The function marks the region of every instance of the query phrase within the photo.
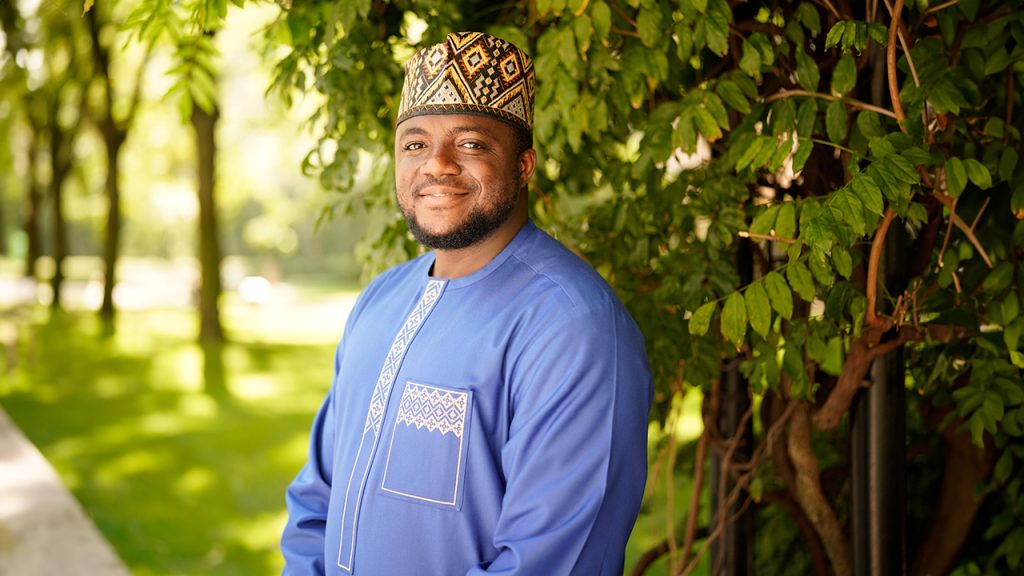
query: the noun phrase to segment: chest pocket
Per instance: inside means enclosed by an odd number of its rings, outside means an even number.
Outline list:
[[[473,392],[406,381],[393,427],[380,489],[381,493],[428,505],[457,510],[461,509]]]

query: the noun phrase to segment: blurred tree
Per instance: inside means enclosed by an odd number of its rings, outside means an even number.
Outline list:
[[[767,573],[854,573],[849,532],[849,411],[860,387],[885,382],[875,360],[906,347],[895,386],[908,385],[907,431],[908,509],[906,541],[915,554],[913,573],[1014,572],[1024,559],[1024,478],[1012,473],[1024,466],[1024,368],[1021,266],[1024,254],[1024,170],[1019,161],[1024,55],[1024,15],[1011,0],[833,2],[829,0],[731,3],[725,0],[524,0],[504,2],[418,0],[282,1],[283,13],[268,35],[285,48],[274,87],[286,98],[294,91],[318,90],[327,101],[312,119],[322,138],[305,162],[345,209],[357,205],[391,207],[396,217],[371,240],[364,254],[375,269],[390,265],[417,250],[393,208],[390,154],[404,59],[453,30],[485,30],[526,47],[534,54],[538,80],[534,137],[540,154],[532,216],[585,257],[607,278],[642,325],[656,378],[654,466],[674,461],[675,408],[688,388],[700,388],[708,398],[701,444],[720,459],[719,505],[714,527],[696,550],[698,509],[690,509],[681,542],[672,534],[633,570],[640,574],[658,554],[670,554],[671,573],[688,573],[723,532],[731,503],[755,508],[758,520],[783,529],[760,531],[754,564]],[[751,402],[736,424],[753,423],[752,447],[719,428],[723,369],[734,366],[750,383]],[[905,290],[882,281],[888,237],[906,232]],[[217,26],[226,1],[202,3],[191,15],[196,37]],[[736,250],[745,244],[752,250],[753,270],[748,279],[737,268]],[[697,480],[692,503],[706,486]],[[858,557],[857,572],[871,571]]]
[[[145,56],[137,69],[127,111],[117,116],[115,99],[118,91],[113,78],[111,63],[114,39],[113,6],[107,2],[86,11],[85,17],[88,27],[93,64],[95,68],[94,81],[101,86],[103,96],[96,112],[96,123],[105,146],[106,172],[104,189],[107,197],[107,216],[103,254],[104,267],[102,300],[99,312],[105,334],[113,334],[115,311],[113,297],[120,246],[122,218],[120,176],[121,168],[121,150],[136,117],[141,99],[143,78],[153,49],[153,41],[148,44]]]
[[[139,0],[124,26],[134,32],[139,40],[152,45],[166,36],[174,48],[176,65],[169,72],[177,79],[168,95],[177,98],[182,119],[191,122],[195,135],[197,162],[197,193],[199,205],[199,234],[198,253],[201,277],[199,289],[200,342],[217,343],[225,340],[219,312],[219,301],[222,290],[220,273],[221,257],[216,198],[216,129],[218,117],[214,37],[227,13],[227,0],[193,0],[172,5],[158,0]]]
[[[26,263],[26,275],[35,277],[35,263],[41,253],[39,225],[43,181],[39,180],[39,153],[43,151],[47,166],[45,185],[51,208],[50,232],[53,269],[50,281],[53,308],[60,308],[64,275],[63,264],[68,252],[63,193],[66,180],[73,168],[73,143],[84,121],[86,92],[84,82],[88,69],[82,59],[80,41],[82,34],[81,23],[77,15],[78,3],[69,0],[42,5],[31,17],[34,21],[31,27],[26,26],[26,19],[13,4],[5,6],[0,15],[3,22],[9,59],[10,82],[20,94],[30,127],[28,159],[29,180],[26,225],[29,246]]]

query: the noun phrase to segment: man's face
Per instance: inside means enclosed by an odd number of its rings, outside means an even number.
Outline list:
[[[395,148],[396,174],[396,198],[410,230],[418,242],[431,249],[456,250],[476,244],[510,223],[510,218],[517,208],[525,211],[525,201],[519,193],[533,172],[535,155],[532,149],[518,155],[514,128],[497,119],[472,114],[416,116],[405,121],[398,127]]]

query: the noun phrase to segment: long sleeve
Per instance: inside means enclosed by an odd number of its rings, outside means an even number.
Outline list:
[[[603,567],[617,564],[620,575],[625,545],[636,518],[646,479],[647,414],[651,398],[650,376],[640,334],[625,314],[575,311],[567,321],[545,325],[513,363],[513,411],[508,440],[501,454],[507,485],[493,541],[499,556],[468,571],[468,576],[498,575],[511,576],[599,576]]]
[[[334,384],[327,395],[314,420],[311,430],[308,460],[286,491],[286,500],[288,511],[288,519],[281,538],[281,550],[285,560],[284,575],[307,576],[324,574],[324,541],[332,479],[334,444]],[[341,346],[335,358],[335,377],[338,373]]]

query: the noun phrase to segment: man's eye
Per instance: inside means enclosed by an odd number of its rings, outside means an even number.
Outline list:
[[[413,143],[408,143],[404,145],[403,149],[407,151],[419,150],[423,148],[423,144],[419,142],[411,142]]]
[[[482,149],[485,147],[481,143],[474,141],[468,141],[461,144],[462,147],[472,149]]]

